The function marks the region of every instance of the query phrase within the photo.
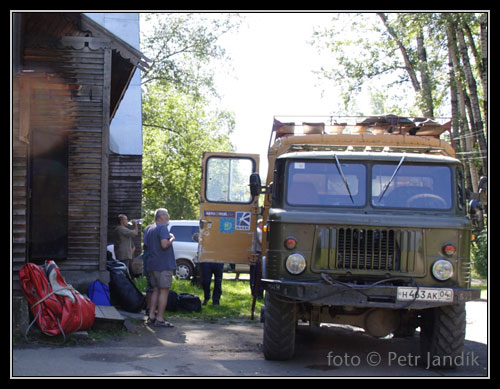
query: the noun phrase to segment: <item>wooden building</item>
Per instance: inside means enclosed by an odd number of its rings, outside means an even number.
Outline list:
[[[43,263],[47,259],[56,260],[67,282],[84,291],[88,283],[98,278],[106,279],[106,246],[108,242],[108,227],[118,208],[125,213],[129,206],[137,214],[129,217],[140,217],[140,204],[141,156],[130,158],[109,154],[109,131],[110,123],[136,69],[147,67],[147,59],[137,50],[82,13],[12,13],[12,131],[11,135],[12,157],[12,246],[11,251],[13,296],[19,295],[18,271],[25,262]],[[120,183],[133,181],[133,195],[125,192]],[[129,201],[128,205],[120,207],[121,201]]]

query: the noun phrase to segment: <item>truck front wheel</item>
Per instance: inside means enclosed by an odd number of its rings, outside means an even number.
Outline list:
[[[292,358],[294,354],[295,348],[296,314],[296,305],[292,303],[288,303],[281,300],[276,296],[266,291],[266,297],[264,315],[263,348],[265,358],[268,360],[287,360]]]
[[[466,317],[465,304],[454,304],[425,310],[422,314],[421,332],[420,336],[421,358],[421,362],[432,368],[455,368],[457,361],[459,361],[463,350],[465,338]]]

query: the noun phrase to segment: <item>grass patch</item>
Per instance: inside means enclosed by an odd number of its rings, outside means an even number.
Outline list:
[[[177,317],[199,319],[210,321],[228,320],[232,321],[250,320],[251,316],[252,297],[248,280],[239,280],[224,278],[222,282],[222,294],[219,306],[213,306],[211,299],[206,306],[202,306],[202,311],[198,313],[176,312],[165,312],[166,318]],[[194,285],[191,281],[181,280],[174,278],[171,289],[177,293],[188,293],[198,296],[203,303],[204,297],[203,289],[200,286]],[[259,320],[261,307],[265,301],[257,299],[255,309],[255,320]],[[140,277],[136,280],[136,284],[141,291],[145,291],[146,281],[145,277]]]

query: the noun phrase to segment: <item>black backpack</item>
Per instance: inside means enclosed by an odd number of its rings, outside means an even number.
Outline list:
[[[111,303],[120,307],[126,311],[131,312],[140,312],[145,307],[146,303],[145,297],[132,280],[125,264],[117,260],[107,260],[107,268],[110,274],[109,290]]]
[[[178,295],[178,309],[179,311],[188,312],[201,312],[201,301],[199,297],[198,296],[186,293],[182,293]]]
[[[167,302],[166,311],[173,312],[179,311],[184,312],[201,312],[201,301],[198,296],[186,293],[181,293],[179,294],[174,291],[169,290],[169,294]]]

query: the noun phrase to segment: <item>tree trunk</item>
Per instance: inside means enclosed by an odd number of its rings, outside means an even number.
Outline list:
[[[472,139],[473,135],[470,130],[468,125],[466,112],[467,98],[466,93],[463,88],[461,80],[463,76],[460,66],[454,26],[451,20],[448,18],[447,29],[448,51],[451,64],[453,68],[453,79],[450,73],[450,79],[455,81],[456,94],[458,95],[458,121],[460,130],[459,136],[454,139],[460,142],[461,148],[463,154],[459,154],[466,167],[467,187],[471,188],[476,193],[478,189],[478,174],[474,164],[470,161],[474,154],[473,151]]]
[[[485,119],[485,131],[487,135],[488,115],[488,17],[486,13],[482,13],[480,20],[480,26],[481,48],[481,61],[482,65],[481,69],[483,74],[481,78],[483,85],[483,107]]]
[[[462,133],[462,137],[464,149],[463,159],[468,167],[469,173],[470,171],[471,182],[469,187],[476,193],[478,192],[479,176],[476,167],[474,163],[476,153],[474,150],[474,136],[469,127],[467,119],[466,111],[466,107],[470,106],[469,99],[464,89],[460,88],[458,91],[459,99],[459,108],[461,121],[463,130]]]
[[[429,76],[427,60],[427,56],[424,44],[424,37],[421,28],[419,32],[416,39],[417,43],[417,51],[419,62],[419,69],[421,80],[421,97],[423,105],[423,115],[429,117],[434,117],[434,111],[432,93],[432,88],[431,81]]]
[[[414,89],[419,95],[421,88],[420,84],[419,82],[413,65],[410,60],[406,49],[401,41],[398,37],[395,31],[388,23],[386,15],[383,13],[376,13],[382,20],[388,32],[391,36],[396,42],[401,53],[405,64],[405,68],[411,80]]]
[[[448,74],[450,82],[450,96],[452,119],[452,127],[453,145],[454,149],[460,147],[459,138],[460,135],[459,130],[459,110],[458,105],[457,82],[453,66],[453,61],[452,56],[450,50],[448,50],[448,56],[449,60],[448,62],[449,72]]]
[[[458,27],[456,31],[464,72],[472,107],[473,121],[472,130],[479,145],[483,166],[487,167],[487,146],[485,138],[482,117],[479,104],[476,81],[473,75],[462,29]],[[483,169],[485,172],[487,169]]]

